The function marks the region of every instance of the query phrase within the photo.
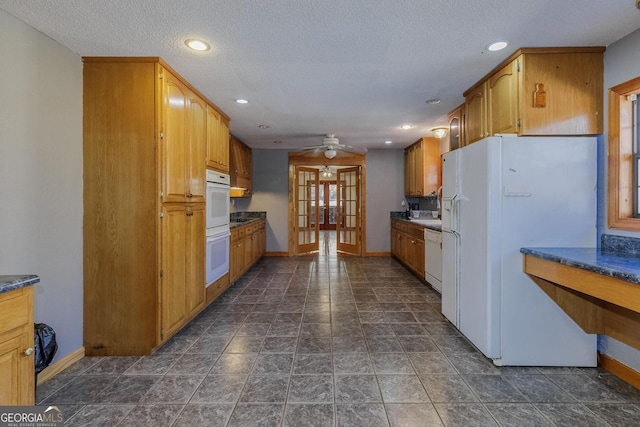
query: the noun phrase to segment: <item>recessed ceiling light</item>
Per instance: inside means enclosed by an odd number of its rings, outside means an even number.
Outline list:
[[[265,124],[261,124],[257,126],[260,128],[263,129],[267,129],[271,126]]]
[[[426,101],[425,100],[426,104],[433,105],[438,104],[442,101],[440,99],[434,98],[435,99],[430,99]]]
[[[388,140],[383,143],[387,144],[392,144],[392,141],[390,140]]]
[[[508,43],[504,41],[497,41],[499,42],[495,42],[487,46],[487,50],[492,51],[498,51],[503,49],[507,47]]]
[[[404,124],[406,125],[402,125],[401,128],[401,129],[406,130],[411,129],[412,127],[412,125],[408,124]]]
[[[236,99],[236,103],[241,104],[247,104],[249,101],[245,99],[239,98],[241,99]]]
[[[206,51],[210,50],[210,45],[206,42],[202,40],[198,39],[187,39],[185,42],[186,46],[187,46],[192,49],[198,51]]]

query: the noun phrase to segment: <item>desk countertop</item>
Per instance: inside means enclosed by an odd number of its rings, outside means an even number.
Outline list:
[[[582,269],[637,284],[640,284],[640,258],[628,256],[622,253],[616,252],[605,252],[596,248],[535,248],[525,247],[520,250],[521,253],[556,262],[565,265]]]

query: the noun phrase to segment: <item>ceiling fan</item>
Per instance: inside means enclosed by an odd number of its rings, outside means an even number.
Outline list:
[[[367,152],[367,149],[363,147],[355,147],[347,145],[340,144],[338,138],[335,137],[335,134],[326,134],[322,141],[322,145],[311,146],[302,148],[296,151],[305,152],[303,151],[324,152],[324,156],[328,159],[333,159],[337,155],[337,151],[342,151],[363,154]]]

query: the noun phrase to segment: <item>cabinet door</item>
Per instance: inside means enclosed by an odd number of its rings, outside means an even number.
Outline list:
[[[195,315],[204,307],[206,294],[205,263],[206,237],[204,204],[187,207],[187,245],[185,251],[187,255],[186,286],[186,293],[187,315],[189,318]]]
[[[186,198],[188,202],[204,202],[205,198],[206,166],[207,121],[207,105],[203,100],[191,92],[188,92],[187,128],[188,142],[188,150],[187,155],[188,159],[188,178]]]
[[[517,60],[513,60],[489,79],[488,86],[488,94],[489,134],[494,135],[498,133],[517,133],[518,131],[518,71]]]
[[[449,128],[449,136],[443,139],[441,145],[441,155],[453,150],[460,148],[464,146],[464,103],[448,114]]]
[[[229,142],[228,125],[223,120],[219,112],[212,107],[210,105],[208,108],[207,133],[207,166],[223,173],[229,174]]]
[[[422,172],[422,191],[419,196],[424,196],[435,195],[441,184],[441,165],[440,142],[437,138],[434,137],[430,138],[423,138],[422,145],[421,165],[420,169]]]
[[[0,376],[2,383],[0,390],[0,405],[7,406],[30,405],[34,405],[34,360],[32,355],[26,355],[25,350],[29,348],[33,349],[33,339],[29,340],[29,333],[21,333],[23,328],[18,328],[16,334],[6,333],[0,336]],[[30,322],[29,326],[34,327]]]
[[[410,255],[411,259],[410,264],[413,269],[420,277],[424,278],[425,272],[425,261],[424,240],[415,238],[412,238],[411,242],[411,246]]]
[[[239,237],[239,230],[232,230],[231,233],[230,266],[230,282],[234,282],[239,276],[242,269],[244,265],[244,237]]]
[[[163,202],[185,202],[188,185],[187,137],[186,132],[187,88],[175,77],[164,69],[163,74],[163,103],[162,108],[163,114],[162,137],[163,189],[164,195]]]
[[[394,228],[393,224],[393,220],[392,222],[391,237],[391,254],[397,257],[398,255],[398,231]]]
[[[465,97],[465,132],[466,144],[472,143],[484,138],[488,135],[486,128],[486,84],[483,84]]]
[[[161,303],[161,324],[162,331],[161,335],[163,341],[170,336],[182,326],[186,319],[186,294],[185,283],[187,268],[187,254],[185,250],[187,246],[187,210],[185,206],[167,206],[163,209],[162,226],[162,280]]]
[[[221,141],[219,153],[219,161],[223,163],[220,164],[221,168],[221,171],[228,174],[230,171],[230,139],[229,126],[228,122],[221,118],[220,129],[220,133]]]

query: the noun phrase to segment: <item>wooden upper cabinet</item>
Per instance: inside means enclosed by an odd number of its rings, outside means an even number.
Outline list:
[[[575,52],[569,51],[542,53],[522,53],[519,106],[521,121],[520,135],[594,135],[603,133],[604,62],[603,55],[605,47],[596,47],[592,48],[584,48]],[[546,102],[544,107],[536,107],[534,103],[536,88],[540,84],[544,85],[544,96],[539,97]]]
[[[207,104],[203,100],[193,93],[188,91],[187,128],[188,142],[186,155],[188,164],[188,187],[186,195],[187,201],[193,203],[197,202],[204,203],[205,199],[206,175],[207,126]]]
[[[487,113],[486,95],[487,89],[486,82],[465,94],[465,102],[464,106],[465,112],[465,145],[471,144],[488,136],[486,119]]]
[[[247,197],[252,195],[252,151],[250,147],[245,144],[235,136],[230,135],[230,178],[232,190],[231,197]]]
[[[442,155],[452,150],[460,148],[464,145],[464,132],[465,128],[464,124],[465,116],[464,104],[462,104],[447,114],[448,115],[449,131],[448,136],[442,139],[440,143],[440,151]]]
[[[229,174],[229,128],[227,122],[215,108],[209,106],[207,112],[207,167],[223,173]]]
[[[161,132],[163,168],[163,202],[185,202],[187,190],[187,149],[186,118],[188,90],[178,79],[166,70],[162,70],[162,128]]]
[[[207,125],[207,104],[168,71],[163,70],[163,127],[162,135],[163,145],[164,177],[163,202],[204,202],[205,184]]]
[[[405,195],[411,197],[423,197],[436,193],[441,183],[441,171],[440,142],[437,138],[431,137],[424,137],[405,149]]]
[[[570,47],[566,48],[526,48],[517,51],[465,93],[465,133],[466,143],[472,143],[487,136],[510,133],[523,136],[586,135],[600,134],[603,130],[603,74],[604,70],[603,55],[604,47]]]
[[[516,59],[505,66],[493,75],[488,81],[488,111],[489,115],[488,120],[488,131],[489,135],[512,133],[518,133],[518,79],[519,59]]]

